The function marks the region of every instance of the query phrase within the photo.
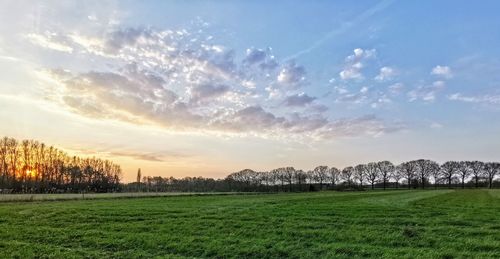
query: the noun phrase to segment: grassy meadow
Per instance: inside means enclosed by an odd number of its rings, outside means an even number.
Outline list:
[[[121,192],[119,193],[75,193],[53,194],[0,194],[0,202],[32,201],[50,201],[73,200],[96,199],[126,198],[160,197],[175,196],[184,196],[217,195],[227,195],[244,194],[246,193],[216,192],[205,192],[207,193],[199,192]]]
[[[195,258],[318,258],[322,257],[349,258],[355,257],[420,258],[500,258],[500,190],[440,190],[400,191],[290,193],[279,194],[148,197],[132,199],[109,199],[54,201],[13,202],[0,203],[0,258]]]

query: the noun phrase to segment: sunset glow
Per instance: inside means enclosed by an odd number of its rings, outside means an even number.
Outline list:
[[[36,178],[37,174],[38,173],[34,170],[27,170],[26,172],[26,176],[29,178]]]

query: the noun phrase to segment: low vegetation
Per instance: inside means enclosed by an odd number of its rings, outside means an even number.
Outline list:
[[[180,258],[191,257],[232,258],[322,258],[326,257],[345,258],[359,257],[464,258],[500,258],[500,189],[459,190],[410,190],[390,191],[283,193],[279,194],[171,197],[161,197],[134,199],[108,199],[46,202],[0,203],[0,258],[28,258],[37,257],[80,258],[148,258],[159,257]]]

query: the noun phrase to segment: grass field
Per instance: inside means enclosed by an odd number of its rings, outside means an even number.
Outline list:
[[[133,199],[110,199],[15,203],[0,203],[0,258],[60,257],[139,258],[165,257],[170,258],[199,257],[271,258],[368,257],[453,258],[487,257],[500,258],[500,190],[430,190],[426,191],[387,191],[342,193],[336,192],[254,195],[160,197]]]
[[[79,194],[75,193],[59,194],[0,194],[0,202],[30,201],[51,201],[72,200],[95,199],[125,198],[159,197],[172,196],[189,196],[220,195],[243,194],[245,193],[213,192],[202,193],[200,192],[128,192],[130,193],[125,192],[123,193],[93,193]]]

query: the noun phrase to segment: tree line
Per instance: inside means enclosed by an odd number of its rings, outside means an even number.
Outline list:
[[[240,191],[235,189],[233,191],[225,179],[218,179],[199,177],[189,177],[179,178],[155,176],[147,176],[143,177],[138,177],[137,181],[123,185],[122,190],[125,192],[217,192]],[[137,175],[140,176],[140,170]]]
[[[217,179],[198,177],[187,177],[180,179],[170,177],[166,178],[158,176],[154,177],[142,177],[139,169],[137,182],[126,184],[123,188],[128,191],[156,191],[161,192],[170,191],[174,192],[243,191],[279,192],[286,191],[314,191],[326,189],[347,190],[402,188],[463,188],[467,187],[484,188],[500,187],[500,183],[494,178],[500,175],[500,163],[475,161],[450,161],[440,164],[432,160],[420,159],[395,165],[389,161],[373,162],[365,164],[360,164],[339,169],[335,167],[319,166],[311,170],[306,171],[288,167],[284,167],[262,172],[246,169],[233,173],[222,179]]]
[[[118,191],[120,186],[121,169],[119,165],[115,164],[111,161],[97,158],[83,158],[76,156],[70,156],[66,153],[52,146],[48,146],[43,143],[33,140],[25,140],[19,141],[13,138],[5,137],[0,140],[0,193],[51,193],[74,192],[107,192]]]
[[[395,165],[389,161],[372,162],[365,164],[360,164],[339,169],[335,167],[320,166],[308,171],[298,170],[292,167],[283,167],[264,172],[258,172],[250,169],[246,169],[230,174],[226,179],[233,183],[237,187],[234,189],[252,190],[297,191],[321,189],[361,189],[368,188],[372,189],[379,188],[383,189],[392,188],[422,188],[431,187],[436,188],[441,187],[454,188],[459,187],[463,188],[467,186],[477,188],[482,187],[493,188],[497,183],[496,178],[500,173],[500,163],[494,162],[468,161],[449,161],[440,165],[435,161],[424,159],[419,159]]]
[[[335,167],[318,166],[311,170],[306,171],[289,167],[284,167],[262,172],[246,169],[232,173],[222,179],[198,177],[186,177],[178,179],[173,177],[147,176],[143,177],[139,168],[136,182],[124,184],[120,182],[122,172],[120,166],[110,161],[97,158],[84,158],[72,156],[56,148],[34,140],[26,140],[18,141],[12,138],[5,137],[0,140],[0,193],[43,193],[88,192],[144,191],[163,192],[260,191],[264,192],[297,191],[311,191],[327,189],[342,190],[402,188],[432,188],[444,187],[451,188],[462,187],[489,188],[500,187],[500,183],[497,178],[500,174],[500,163],[475,161],[449,161],[440,165],[435,161],[424,159],[410,161],[395,165],[389,161],[373,162],[339,169]]]

